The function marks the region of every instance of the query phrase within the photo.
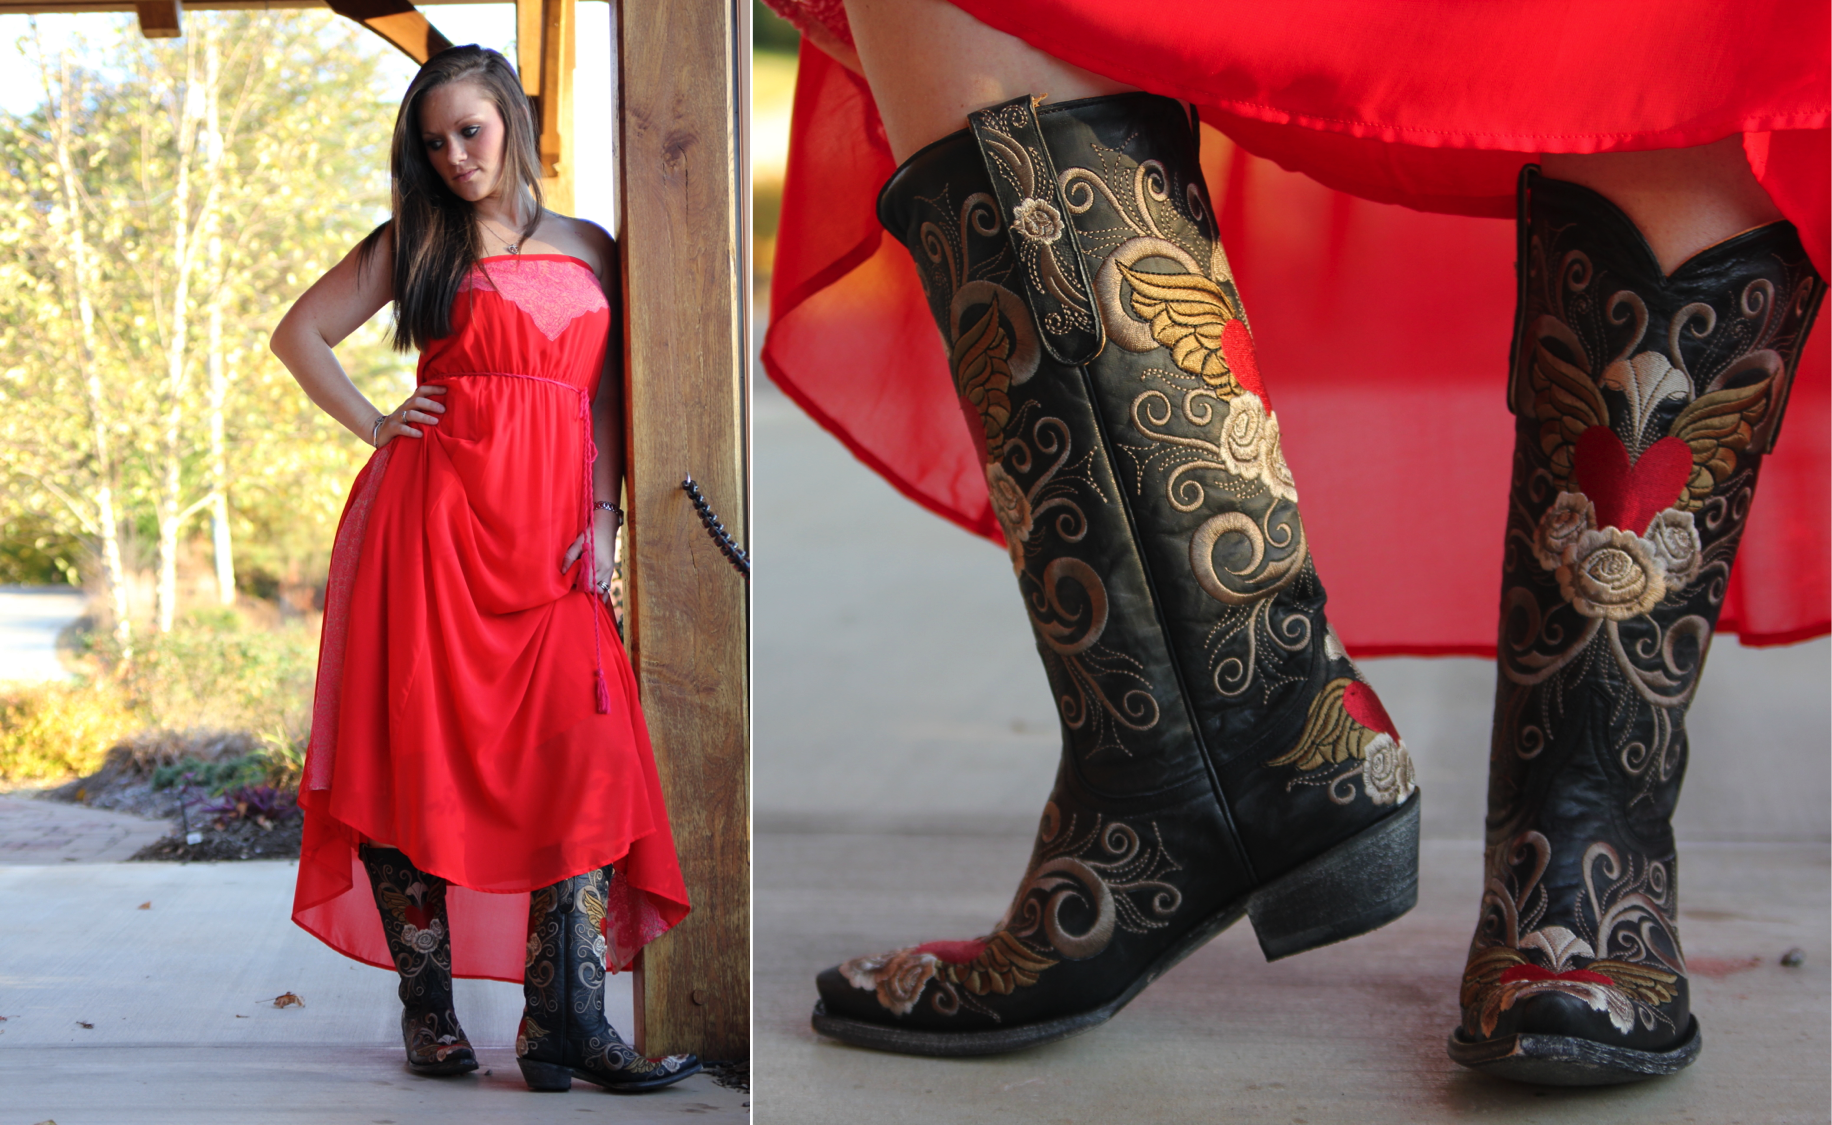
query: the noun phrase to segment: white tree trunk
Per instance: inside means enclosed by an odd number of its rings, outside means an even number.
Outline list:
[[[70,61],[67,53],[62,60],[58,106],[53,131],[63,197],[64,232],[70,246],[72,266],[70,284],[76,302],[83,382],[88,413],[91,449],[95,461],[91,501],[94,511],[90,530],[100,542],[104,576],[113,615],[112,633],[123,662],[132,658],[131,618],[112,486],[115,468],[109,443],[110,411],[98,365],[93,301],[94,267],[84,229],[81,196],[76,187],[70,151],[68,121],[72,111]],[[48,84],[49,72],[41,69],[41,76]],[[39,56],[43,67],[42,44]],[[52,100],[47,88],[47,104]]]

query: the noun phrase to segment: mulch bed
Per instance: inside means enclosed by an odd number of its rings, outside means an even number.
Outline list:
[[[112,748],[96,773],[39,794],[41,798],[171,821],[171,834],[137,852],[129,861],[202,862],[298,858],[301,846],[302,826],[298,811],[266,825],[253,818],[228,817],[222,821],[202,809],[216,799],[201,792],[173,787],[155,791],[152,774],[159,767],[186,761],[210,762],[246,756],[254,751],[257,743],[245,733],[205,731],[187,732],[145,732]],[[197,844],[187,843],[186,827],[202,836]],[[181,798],[188,803],[188,809],[180,809]]]
[[[202,839],[198,844],[188,844],[180,828],[174,828],[174,834],[145,847],[130,857],[129,862],[199,862],[286,859],[297,859],[301,851],[302,824],[297,818],[265,829],[250,820],[231,820],[220,830],[214,823],[198,825],[193,812],[193,830],[201,833]]]

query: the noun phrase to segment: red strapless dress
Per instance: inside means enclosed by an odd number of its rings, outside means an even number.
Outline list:
[[[1513,431],[1504,396],[1514,301],[1514,185],[1520,167],[1546,152],[1581,153],[1693,146],[1740,134],[1751,168],[1829,277],[1828,6],[1821,1],[1742,6],[1695,0],[1573,5],[1561,0],[1410,0],[1406,3],[1228,0],[953,0],[979,20],[1079,66],[1200,107],[1205,174],[1269,387],[1278,398],[1284,452],[1301,487],[1311,547],[1330,592],[1330,620],[1355,653],[1493,653]],[[876,222],[874,197],[894,167],[868,86],[804,41],[763,363],[782,390],[908,497],[971,530],[999,540],[976,447],[961,417],[943,349],[907,254]],[[1832,624],[1832,524],[1827,521],[1832,393],[1825,326],[1805,346],[1782,441],[1766,460],[1718,627],[1751,643],[1783,643],[1825,633]],[[842,0],[768,0],[788,18],[850,42]]]
[[[442,421],[378,450],[353,484],[335,542],[327,590],[312,738],[300,795],[306,830],[293,912],[295,922],[350,958],[393,968],[357,846],[366,838],[398,846],[423,869],[446,879],[455,974],[519,982],[523,973],[529,891],[608,863],[616,867],[605,931],[613,969],[626,967],[642,946],[681,920],[689,908],[633,676],[611,617],[590,589],[589,562],[561,573],[562,554],[590,521],[590,406],[602,368],[612,315],[594,274],[579,260],[553,254],[485,259],[460,288],[451,333],[420,356],[418,381],[448,387]]]

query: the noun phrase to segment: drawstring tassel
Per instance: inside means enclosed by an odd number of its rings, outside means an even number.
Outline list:
[[[611,700],[602,669],[595,669],[594,678],[597,712],[601,714],[609,714]]]

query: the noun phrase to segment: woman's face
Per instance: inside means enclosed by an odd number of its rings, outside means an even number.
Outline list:
[[[477,83],[466,81],[449,82],[430,90],[420,99],[419,118],[423,148],[432,167],[455,195],[473,204],[495,193],[501,184],[506,127],[494,103]]]

